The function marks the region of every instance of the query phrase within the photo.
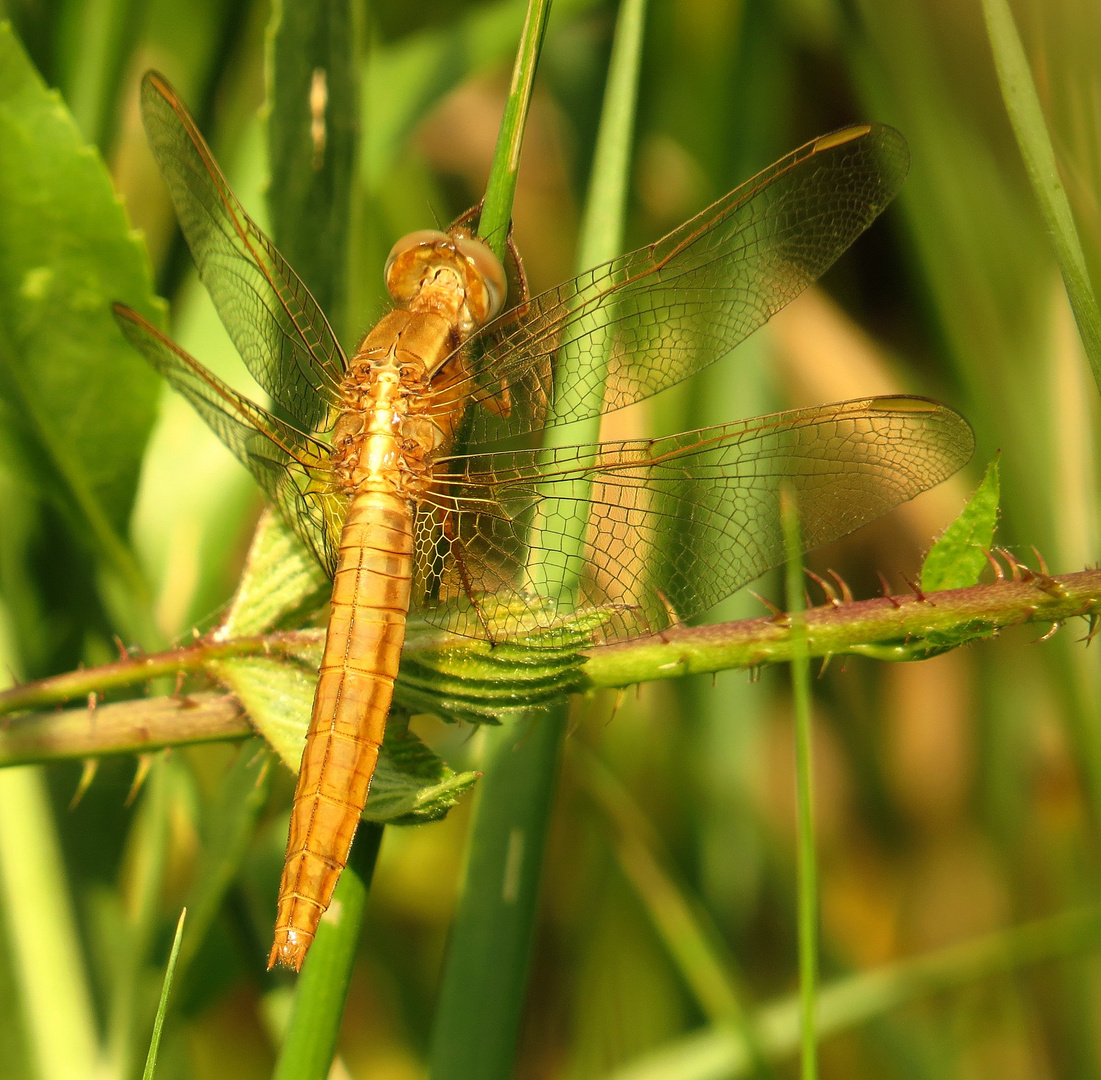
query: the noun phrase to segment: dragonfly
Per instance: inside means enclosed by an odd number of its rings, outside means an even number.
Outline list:
[[[269,964],[299,970],[346,861],[378,759],[409,613],[459,635],[493,641],[552,630],[571,612],[595,612],[593,641],[613,641],[653,633],[702,613],[785,558],[777,497],[785,484],[796,493],[806,549],[840,537],[950,476],[970,458],[974,441],[967,421],[948,407],[921,397],[878,397],[788,411],[661,438],[544,448],[545,431],[638,402],[679,382],[723,356],[820,276],[891,201],[909,168],[906,141],[889,126],[866,124],[815,139],[769,167],[661,239],[540,294],[507,303],[508,273],[466,224],[412,234],[396,243],[384,267],[393,306],[348,356],[307,288],[234,196],[190,114],[164,78],[150,71],[140,89],[144,125],[202,279],[249,371],[272,400],[268,410],[234,390],[128,306],[114,305],[125,336],[196,410],[240,460],[333,581],[326,639],[294,801]],[[565,355],[571,358],[572,380],[555,379]]]

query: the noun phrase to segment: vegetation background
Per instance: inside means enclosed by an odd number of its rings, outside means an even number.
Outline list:
[[[862,119],[891,122],[909,138],[914,163],[901,197],[831,274],[727,360],[663,398],[608,421],[608,432],[669,432],[791,406],[901,390],[949,402],[972,421],[980,447],[970,472],[810,561],[842,572],[859,597],[878,591],[877,569],[899,588],[999,450],[1004,492],[1000,540],[1025,560],[1035,544],[1054,572],[1076,570],[1098,558],[1097,397],[998,87],[979,0],[651,0],[644,48],[628,244],[650,241],[807,138]],[[1094,904],[1100,881],[1101,705],[1096,660],[1072,625],[1041,646],[1032,626],[922,664],[834,663],[815,684],[817,799],[822,904],[824,1076],[1090,1078],[1101,1075],[1099,923],[1046,923],[1041,945],[1021,952],[1013,928]],[[664,683],[576,702],[558,791],[516,1076],[702,1078],[771,1070],[729,1050],[729,1031],[751,1013],[784,1075],[797,1047],[791,1002],[797,976],[791,708],[783,671]],[[112,659],[114,634],[151,649],[209,627],[231,594],[262,502],[252,482],[183,401],[166,393],[119,338],[102,342],[95,405],[111,424],[74,416],[60,457],[103,463],[101,534],[58,492],[56,466],[22,454],[28,423],[12,394],[33,286],[0,257],[0,629],[0,655],[15,679],[34,678]],[[140,1069],[172,927],[211,829],[217,789],[236,751],[213,745],[171,754],[132,800],[133,760],[106,761],[75,809],[79,764],[0,774],[0,1077],[52,1079],[30,1015],[42,984],[27,966],[20,842],[57,855],[61,875],[29,903],[58,970],[58,1040],[67,1010],[94,1020],[100,1075],[124,1078]],[[270,5],[209,0],[5,0],[19,42],[106,163],[132,223],[143,232],[157,293],[169,299],[172,336],[211,367],[246,386],[240,366],[197,280],[141,130],[136,85],[145,68],[163,70],[197,117],[233,187],[260,222],[265,221],[264,40]],[[350,346],[383,310],[380,267],[391,243],[405,232],[447,221],[479,199],[497,130],[524,5],[382,1],[362,8],[363,111],[351,289],[341,334]],[[386,830],[341,1033],[337,1077],[422,1076],[472,803],[468,797],[443,823]],[[263,971],[292,787],[282,771],[219,914],[176,988],[158,1077],[268,1077],[293,984]],[[515,205],[516,237],[535,291],[569,277],[614,23],[614,4],[559,0],[544,48]],[[1022,0],[1014,5],[1094,281],[1101,275],[1101,8],[1087,0]],[[15,235],[31,177],[19,171],[19,130],[5,111],[0,191],[5,235]],[[455,767],[478,768],[480,734],[419,717],[415,729]],[[32,376],[60,392],[84,387],[79,342],[59,341]],[[149,291],[139,247],[119,252],[120,299],[140,304]],[[111,601],[121,582],[147,589],[144,615]],[[140,476],[109,472],[119,446],[142,453]],[[754,599],[736,596],[713,619],[761,613]],[[73,245],[93,243],[74,212]]]

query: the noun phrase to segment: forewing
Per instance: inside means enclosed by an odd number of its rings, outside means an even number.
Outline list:
[[[787,412],[656,440],[471,456],[463,471],[433,492],[434,516],[425,508],[418,522],[418,591],[429,619],[467,636],[502,637],[551,624],[560,613],[549,600],[579,577],[579,606],[604,612],[603,639],[612,641],[658,630],[702,612],[784,559],[778,492],[785,482],[795,491],[807,550],[842,536],[947,478],[968,460],[974,447],[970,427],[956,412],[926,399],[887,397]],[[580,513],[588,519],[579,550],[571,555],[568,523]]]
[[[114,308],[117,321],[128,339],[152,365],[193,406],[224,444],[246,465],[272,503],[328,572],[332,575],[345,502],[331,482],[327,447],[278,419],[242,395],[234,391],[132,309],[117,303]]]
[[[442,396],[436,408],[446,413],[462,398],[485,405],[473,408],[468,426],[471,446],[522,435],[548,424],[571,422],[635,402],[681,381],[727,353],[824,273],[894,197],[908,169],[909,155],[904,138],[890,126],[870,125],[822,136],[779,161],[659,241],[597,267],[506,314],[469,339],[468,349],[473,374]],[[564,389],[553,385],[554,357],[560,350],[569,351],[581,376]],[[498,403],[508,401],[507,416]]]
[[[346,359],[325,317],[307,289],[267,237],[247,215],[229,187],[189,113],[163,77],[151,71],[143,79],[141,92],[142,114],[152,149],[169,188],[179,221],[205,285],[228,332],[254,378],[296,422],[309,431],[331,426],[330,412],[339,408],[339,386],[346,368]]]

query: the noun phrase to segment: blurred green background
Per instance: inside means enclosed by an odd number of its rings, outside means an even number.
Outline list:
[[[885,120],[907,135],[914,162],[900,199],[824,280],[730,357],[687,385],[605,422],[613,436],[675,431],[790,406],[903,390],[943,399],[972,421],[980,448],[970,471],[809,561],[842,572],[860,598],[878,592],[877,569],[899,590],[999,450],[1004,492],[1000,541],[1029,562],[1034,544],[1055,573],[1076,570],[1098,559],[1097,396],[997,85],[979,0],[650,0],[627,240],[647,243],[807,138],[856,121]],[[714,1050],[747,1009],[772,1018],[781,1075],[795,1074],[782,1012],[796,984],[792,730],[786,672],[768,670],[756,681],[737,671],[576,701],[559,790],[516,1075],[521,1077],[717,1077],[754,1069]],[[834,663],[815,684],[824,980],[851,989],[856,973],[988,939],[995,957],[1010,927],[1095,902],[1100,882],[1101,720],[1096,660],[1072,625],[1041,646],[1033,626],[923,664]],[[105,346],[116,365],[97,402],[129,435],[75,416],[55,461],[32,458],[34,408],[0,410],[0,654],[13,678],[33,678],[112,658],[116,634],[128,645],[166,646],[212,625],[231,594],[262,503],[253,483],[186,404],[157,385],[119,336]],[[236,750],[219,745],[172,753],[132,801],[133,760],[106,761],[74,810],[80,765],[0,775],[0,1078],[51,1079],[30,1014],[42,985],[15,941],[27,879],[13,863],[19,822],[34,822],[33,844],[58,844],[52,894],[71,898],[73,937],[57,930],[59,984],[94,1026],[72,1036],[101,1044],[97,1076],[138,1076],[172,926],[216,821],[217,790]],[[259,222],[265,222],[264,39],[270,5],[209,0],[5,0],[21,46],[102,157],[151,263],[135,243],[119,256],[121,300],[147,307],[150,272],[175,340],[246,389],[244,372],[198,283],[141,129],[136,86],[145,68],[164,71],[195,115],[233,187]],[[362,8],[362,154],[344,342],[350,348],[384,309],[380,266],[402,233],[446,222],[477,200],[488,169],[524,5],[381,1]],[[1101,1077],[1101,973],[1093,936],[1065,932],[1040,963],[987,962],[949,991],[892,995],[874,987],[822,1047],[825,1077]],[[470,813],[470,799],[440,824],[386,831],[342,1032],[336,1076],[408,1079],[421,1075]],[[292,784],[283,769],[209,934],[178,985],[158,1077],[267,1077],[292,983],[263,971]],[[569,277],[614,23],[614,4],[558,0],[544,49],[514,209],[516,238],[535,292]],[[1101,7],[1090,0],[1022,0],[1014,6],[1095,283],[1101,278]],[[56,498],[58,463],[108,454],[121,437],[141,469],[102,495],[106,523],[98,533],[73,493]],[[13,386],[27,282],[3,263],[1,361]],[[481,735],[425,717],[414,728],[455,767],[477,768]],[[20,128],[6,120],[0,199],[16,209],[36,193],[17,169]],[[24,376],[62,389],[78,370],[80,342]],[[762,614],[758,601],[739,595],[711,618]]]

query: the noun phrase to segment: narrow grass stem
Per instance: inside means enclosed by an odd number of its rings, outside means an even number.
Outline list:
[[[1002,94],[1039,208],[1044,217],[1087,357],[1096,383],[1101,390],[1101,312],[1091,282],[1072,209],[1060,176],[1054,149],[1025,51],[1007,0],[983,0],[983,9]]]
[[[550,0],[529,0],[501,126],[484,197],[478,233],[504,263],[523,139],[536,70],[551,6]]]
[[[787,559],[785,568],[786,590],[791,636],[791,669],[795,725],[794,734],[796,776],[798,927],[800,985],[801,1074],[804,1080],[815,1080],[817,1073],[816,1015],[818,971],[818,908],[819,904],[815,839],[811,701],[803,581],[802,548],[797,506],[793,492],[785,488],[781,494],[781,513]]]
[[[167,964],[145,1066],[143,1073],[143,1080],[154,1080],[161,1038],[170,990],[174,977],[180,950],[187,913],[184,907],[178,920],[171,951]]]
[[[489,737],[496,748],[480,792],[459,913],[455,921],[433,1033],[429,1072],[433,1080],[503,1080],[512,1074],[536,915],[542,860],[568,711],[564,702]],[[596,153],[600,176],[594,175],[585,220],[592,230],[581,237],[580,249],[586,262],[614,257],[620,238],[637,88],[643,4],[638,0],[621,5]],[[532,0],[478,232],[502,255],[509,217],[502,204],[511,204],[524,118],[549,4]],[[568,574],[544,573],[537,520],[527,566],[533,586],[570,610],[576,596],[576,581]],[[586,522],[580,515],[563,530],[570,535],[552,546],[577,568]],[[555,384],[560,389],[570,386],[580,373],[566,350],[556,361]],[[588,431],[571,428],[569,436],[583,440],[597,435],[596,421]],[[594,395],[603,396],[603,380],[595,379]]]

